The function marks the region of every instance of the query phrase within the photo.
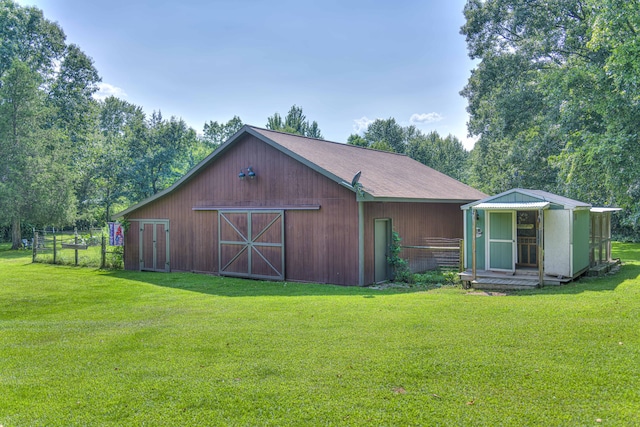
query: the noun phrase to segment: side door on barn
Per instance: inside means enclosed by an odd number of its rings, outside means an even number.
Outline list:
[[[392,272],[389,263],[389,249],[391,242],[391,236],[392,230],[390,218],[374,219],[374,279],[375,283],[378,283],[386,281],[392,278]]]
[[[284,280],[285,273],[284,214],[284,210],[233,210],[229,211],[219,211],[218,215],[219,243],[219,274],[238,277],[278,280]]]
[[[139,270],[144,271],[151,271],[170,272],[170,235],[169,220],[149,220],[139,220]]]

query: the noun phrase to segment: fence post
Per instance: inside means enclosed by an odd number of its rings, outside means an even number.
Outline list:
[[[39,240],[38,233],[39,232],[34,232],[34,239],[32,245],[32,262],[35,262],[37,254],[38,238]]]
[[[75,251],[75,266],[78,266],[78,251],[77,247],[78,243],[78,240],[77,229],[74,236],[74,242],[75,248],[74,253]]]
[[[101,267],[99,268],[104,269],[106,266],[106,239],[104,235],[102,235],[101,246]]]
[[[459,272],[463,272],[464,270],[464,239],[461,239],[459,243]]]
[[[54,234],[53,237],[53,264],[56,264],[57,262],[57,241],[56,234]]]

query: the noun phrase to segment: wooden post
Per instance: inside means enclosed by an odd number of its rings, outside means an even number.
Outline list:
[[[611,214],[612,213],[608,212],[603,215],[605,215],[606,237],[606,260],[609,264],[612,260],[611,253]]]
[[[596,222],[595,216],[597,215],[593,212],[590,216],[591,227],[590,234],[590,267],[594,267],[597,263],[595,257],[596,235],[595,220]]]
[[[472,281],[476,279],[476,261],[477,263],[476,256],[476,242],[477,238],[476,234],[477,224],[477,218],[476,220],[477,211],[474,209],[471,210],[472,218],[472,228],[471,232],[472,246]]]
[[[465,240],[461,239],[459,243],[459,272],[464,272],[464,244]]]
[[[35,262],[37,254],[37,250],[38,242],[39,239],[38,232],[34,232],[34,239],[32,245],[32,262]]]
[[[599,215],[600,223],[600,255],[599,260],[601,265],[605,260],[605,243],[604,238],[605,234],[604,225],[604,218],[605,214],[604,213]]]
[[[74,245],[76,245],[76,247],[74,251],[75,253],[75,266],[78,266],[78,248],[77,250],[78,241],[77,230],[74,236]]]
[[[101,246],[101,264],[100,268],[103,269],[106,267],[106,239],[104,235],[102,235]]]
[[[538,215],[538,221],[539,225],[538,230],[538,255],[539,277],[539,287],[544,287],[544,210],[539,208]]]
[[[53,264],[56,264],[57,262],[57,241],[56,234],[54,234],[53,237]]]

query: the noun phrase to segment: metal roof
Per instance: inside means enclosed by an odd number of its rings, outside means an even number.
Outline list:
[[[546,209],[550,206],[551,202],[531,202],[509,203],[492,203],[481,203],[473,206],[473,209],[492,210],[531,210]]]
[[[575,200],[548,192],[541,190],[524,189],[516,188],[488,197],[462,206],[461,209],[465,210],[476,206],[483,203],[490,203],[494,200],[502,198],[511,194],[516,193],[535,199],[541,202],[549,202],[553,204],[561,206],[565,209],[586,209],[591,207],[591,204]],[[511,202],[514,204],[523,202]]]
[[[589,210],[592,212],[596,213],[613,212],[621,211],[622,210],[621,208],[609,207],[593,207]]]

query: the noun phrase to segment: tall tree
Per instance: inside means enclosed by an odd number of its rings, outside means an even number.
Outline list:
[[[146,124],[146,131],[144,137],[132,139],[129,144],[129,153],[128,157],[132,162],[132,166],[129,171],[128,180],[131,186],[131,196],[133,200],[140,200],[151,196],[168,187],[188,170],[190,166],[186,155],[190,150],[193,144],[197,144],[197,137],[195,131],[187,126],[183,120],[172,117],[168,121],[163,119],[160,112],[154,112]]]
[[[88,223],[109,221],[114,206],[123,206],[128,203],[129,187],[127,180],[133,163],[130,157],[129,146],[133,140],[146,138],[145,115],[141,108],[135,105],[112,96],[98,103],[92,110],[94,126],[83,151],[75,155],[79,173],[77,189],[80,218]]]
[[[369,145],[385,143],[392,148],[395,153],[404,153],[407,141],[406,138],[407,131],[392,118],[384,120],[382,119],[377,119],[369,125],[364,133],[364,139],[368,141]]]
[[[66,157],[62,148],[55,143],[58,136],[54,131],[44,135],[43,125],[47,119],[43,93],[39,90],[42,80],[39,74],[29,69],[28,65],[14,58],[11,67],[5,72],[0,89],[0,150],[3,154],[0,158],[0,217],[9,219],[12,227],[12,248],[16,249],[20,247],[21,239],[21,223],[25,221],[41,225],[48,224],[63,224],[72,219],[75,209],[72,181]]]
[[[348,137],[347,144],[349,145],[353,145],[363,147],[369,147],[369,142],[363,138],[363,137],[357,134],[352,134]]]
[[[49,94],[50,103],[56,108],[56,125],[66,130],[74,142],[82,138],[83,134],[87,132],[88,128],[92,125],[90,111],[93,102],[92,95],[98,90],[97,85],[101,80],[91,58],[84,54],[77,45],[71,44],[66,49],[58,70],[54,76]]]
[[[76,171],[80,170],[77,161],[85,150],[88,134],[91,128],[90,110],[94,102],[91,97],[100,79],[90,59],[76,45],[66,45],[64,33],[59,25],[45,19],[41,11],[33,7],[23,7],[10,0],[0,0],[0,86],[3,90],[2,103],[4,111],[2,117],[5,138],[3,142],[12,152],[6,159],[13,172],[5,178],[5,184],[10,180],[22,182],[11,190],[11,204],[15,209],[20,220],[44,225],[48,224],[65,225],[74,220],[73,192],[76,179]],[[12,227],[14,246],[19,232],[19,223],[14,219]],[[7,129],[13,126],[13,131],[8,133]]]
[[[60,26],[44,18],[42,11],[34,7],[22,7],[12,0],[0,0],[0,79],[12,65],[12,60],[17,59],[25,64],[33,71],[44,77],[52,74],[57,62],[63,55],[65,48],[65,35]]]
[[[469,155],[460,141],[454,136],[450,135],[443,139],[436,131],[425,134],[414,126],[402,127],[392,117],[386,120],[378,119],[371,123],[365,131],[363,136],[353,134],[349,136],[347,144],[360,146],[380,150],[406,154],[413,159],[450,176],[463,181],[466,177],[467,162]]]
[[[235,116],[226,123],[215,121],[210,121],[204,124],[203,133],[203,140],[208,144],[210,149],[213,150],[226,141],[238,131],[243,125],[243,123],[239,116]]]
[[[322,139],[322,134],[316,121],[310,122],[306,118],[301,107],[293,105],[284,119],[276,112],[273,116],[268,117],[267,122],[267,128],[273,130],[296,134],[313,138]]]
[[[469,0],[465,7],[466,25],[461,29],[467,40],[470,56],[479,62],[462,94],[469,100],[470,132],[480,137],[473,154],[472,182],[486,192],[498,192],[519,182],[524,186],[538,187],[595,203],[614,204],[627,208],[625,221],[640,237],[640,209],[635,201],[640,187],[640,173],[634,163],[640,156],[640,141],[636,130],[640,114],[638,92],[640,8],[637,1],[607,0],[525,2],[517,0]]]
[[[452,135],[442,138],[435,130],[425,135],[421,133],[415,136],[408,142],[406,154],[412,158],[447,175],[460,180],[465,180],[466,164],[469,156],[459,139]]]

